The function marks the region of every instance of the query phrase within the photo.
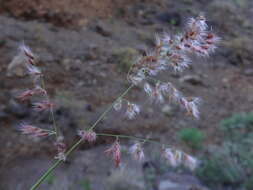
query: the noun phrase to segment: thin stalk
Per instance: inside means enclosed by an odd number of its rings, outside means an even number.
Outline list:
[[[89,129],[90,130],[94,129],[96,126],[106,115],[113,107],[115,103],[126,95],[134,86],[135,85],[131,84],[116,100],[104,111],[98,119]]]
[[[106,136],[120,138],[125,138],[129,139],[140,140],[144,142],[148,142],[159,145],[164,146],[168,146],[170,145],[163,144],[157,141],[156,141],[149,139],[148,139],[137,137],[125,135],[118,135],[103,133],[98,133],[97,136]],[[30,190],[36,190],[39,186],[53,171],[57,166],[63,162],[62,160],[59,160],[55,162],[41,177],[31,188]],[[66,153],[66,156],[69,156],[83,141],[83,139],[81,139],[75,143]]]
[[[40,185],[41,185],[46,178],[53,172],[56,167],[64,161],[62,160],[58,160],[42,175],[41,178],[29,189],[32,190],[36,190],[39,186]],[[78,146],[79,145],[81,144],[83,140],[81,139],[75,143],[66,153],[65,155],[67,156],[71,154]]]
[[[120,138],[125,138],[130,139],[144,141],[142,142],[147,142],[163,146],[163,145],[168,146],[170,146],[165,144],[164,144],[154,140],[143,138],[133,136],[125,135],[119,135],[104,133],[98,133],[97,136],[106,136]]]
[[[124,97],[134,86],[135,85],[131,84],[114,102],[104,111],[95,123],[91,126],[89,130],[90,130],[94,129],[97,125],[106,115],[113,107],[113,106],[119,99]],[[49,175],[53,172],[55,168],[63,162],[62,160],[58,160],[42,175],[39,179],[30,189],[31,190],[35,190],[39,187],[48,176]],[[83,139],[81,139],[75,143],[66,153],[66,158],[69,155],[82,143]]]

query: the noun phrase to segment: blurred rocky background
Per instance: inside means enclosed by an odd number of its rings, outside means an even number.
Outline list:
[[[136,88],[127,96],[142,106],[142,113],[133,121],[126,120],[122,114],[112,112],[97,127],[97,131],[151,138],[181,149],[199,158],[202,162],[195,173],[182,168],[171,169],[160,157],[160,147],[145,146],[147,157],[144,163],[134,163],[126,153],[131,141],[122,141],[123,147],[124,169],[116,170],[109,158],[105,157],[104,150],[114,139],[108,138],[101,138],[93,145],[84,144],[63,164],[53,173],[39,189],[58,190],[214,190],[253,190],[253,69],[253,1],[249,0],[93,0],[35,0],[31,1],[21,0],[0,0],[0,144],[0,190],[27,190],[34,182],[52,163],[55,152],[52,138],[35,141],[20,134],[16,129],[21,122],[26,121],[47,127],[52,123],[47,113],[40,114],[33,111],[29,102],[24,104],[15,98],[17,93],[30,86],[30,81],[21,70],[8,71],[8,66],[23,41],[32,48],[39,58],[39,64],[46,77],[47,90],[57,106],[55,110],[56,119],[63,132],[68,147],[77,140],[76,131],[91,125],[103,111],[127,86],[126,73],[134,58],[154,45],[154,34],[166,32],[173,34],[181,31],[188,18],[196,16],[201,12],[205,13],[209,25],[223,39],[215,54],[206,59],[194,59],[194,63],[190,70],[179,74],[165,72],[160,78],[173,82],[185,95],[202,97],[201,120],[196,120],[186,115],[184,110],[173,104],[158,106],[150,104],[141,89]]]

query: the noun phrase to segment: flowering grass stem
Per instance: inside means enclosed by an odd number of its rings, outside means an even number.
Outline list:
[[[148,142],[159,145],[164,146],[170,146],[165,144],[156,141],[149,139],[141,138],[132,136],[124,135],[117,135],[105,133],[98,133],[97,136],[104,136],[120,138],[125,138],[129,139],[140,140],[144,142]],[[36,190],[43,182],[54,170],[56,168],[64,161],[60,160],[57,160],[41,177],[31,188],[30,190]],[[66,156],[69,156],[83,141],[83,139],[80,139],[66,152]]]
[[[121,95],[117,98],[116,99],[101,115],[97,120],[89,129],[90,130],[94,129],[101,120],[104,119],[104,118],[108,112],[112,109],[114,104],[120,99],[124,97],[134,86],[132,83]],[[40,177],[37,181],[30,189],[31,190],[36,190],[43,182],[54,170],[57,167],[64,161],[62,160],[58,160]],[[83,141],[82,137],[79,141],[78,141],[73,145],[71,147],[66,153],[66,157],[72,153]],[[106,134],[100,134],[100,136],[110,136],[108,135],[112,136],[114,135]],[[118,134],[118,137],[126,138],[128,136],[121,135],[119,136]],[[56,128],[55,120],[53,119],[54,123],[55,130],[57,131],[57,126]],[[51,111],[52,118],[55,118],[54,117],[53,113]],[[44,87],[44,81],[43,83],[43,89]],[[130,136],[129,137],[130,139]]]
[[[96,136],[104,136],[117,138],[109,149],[104,152],[112,157],[116,167],[120,166],[121,161],[120,157],[121,153],[119,138],[133,139],[143,143],[148,142],[162,146],[162,154],[169,162],[171,166],[176,167],[182,164],[192,170],[196,168],[198,161],[193,157],[179,150],[174,149],[167,145],[154,140],[125,135],[101,133],[96,134],[93,130],[106,116],[113,108],[117,111],[120,111],[122,107],[122,100],[127,101],[123,104],[127,106],[125,114],[129,119],[133,119],[136,115],[140,113],[140,107],[136,104],[129,101],[124,98],[134,86],[143,86],[144,90],[152,101],[156,103],[163,104],[167,100],[174,102],[185,108],[188,114],[198,119],[200,114],[198,107],[200,103],[200,99],[196,97],[186,97],[170,82],[163,82],[152,77],[157,75],[162,71],[172,68],[177,72],[185,70],[192,62],[188,54],[193,54],[204,57],[208,57],[210,53],[214,52],[216,45],[220,40],[207,26],[205,17],[202,14],[195,18],[190,18],[183,32],[174,36],[169,36],[167,33],[162,36],[156,36],[156,44],[152,51],[148,52],[136,59],[131,66],[127,74],[127,79],[131,84],[126,90],[113,101],[110,105],[87,130],[80,130],[78,133],[81,138],[67,150],[62,138],[59,135],[59,129],[56,123],[53,109],[54,105],[50,100],[48,95],[45,89],[45,85],[42,73],[35,65],[35,58],[29,47],[22,45],[18,56],[22,58],[28,70],[28,73],[33,77],[35,82],[39,79],[43,88],[38,87],[34,90],[28,90],[19,96],[21,100],[25,100],[39,92],[41,93],[41,89],[45,91],[45,97],[48,101],[39,102],[34,104],[34,108],[39,111],[50,110],[53,126],[52,134],[56,136],[56,144],[58,155],[54,158],[58,159],[36,182],[29,190],[36,190],[55,169],[83,142],[92,142],[96,140]],[[37,127],[26,125],[22,127],[23,134],[38,135],[48,135],[48,131],[44,131]],[[137,160],[144,159],[144,153],[140,142],[133,144],[130,151]],[[151,79],[155,84],[149,83]]]

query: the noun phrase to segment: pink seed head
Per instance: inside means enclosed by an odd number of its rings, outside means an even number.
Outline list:
[[[185,153],[183,155],[183,164],[191,170],[195,170],[197,168],[198,164],[198,160],[195,158]]]
[[[88,141],[90,143],[95,141],[97,137],[97,136],[95,132],[91,130],[80,130],[79,132],[78,130],[78,135],[84,140]]]
[[[55,159],[61,160],[64,161],[66,160],[66,154],[65,156],[66,149],[66,145],[63,141],[63,137],[58,137],[55,143],[54,144],[57,150],[57,156],[56,154]]]
[[[21,54],[22,54],[27,58],[28,64],[34,65],[35,63],[34,64],[35,57],[33,53],[29,47],[24,44],[22,44],[19,48],[21,52]]]
[[[108,155],[112,156],[112,158],[114,161],[116,167],[120,167],[119,166],[121,162],[121,147],[118,140],[116,140],[112,146],[104,152]]]
[[[20,125],[19,129],[22,133],[23,134],[28,135],[34,137],[47,137],[53,134],[53,132],[52,131],[44,130],[40,128],[36,127],[32,125],[26,124],[21,124],[21,127]]]
[[[35,90],[27,90],[25,91],[16,97],[22,101],[26,100],[33,96],[35,92],[33,91]]]
[[[52,109],[54,106],[54,104],[48,101],[44,101],[39,103],[35,103],[34,102],[33,107],[36,111],[43,111]]]

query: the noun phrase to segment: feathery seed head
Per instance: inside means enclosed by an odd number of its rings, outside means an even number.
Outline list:
[[[114,162],[116,167],[119,167],[121,162],[121,147],[117,138],[116,140],[110,148],[105,151],[106,154],[110,156],[112,156],[112,158]]]
[[[138,106],[135,104],[128,102],[127,107],[127,109],[126,114],[129,119],[133,119],[138,113],[139,115],[140,110],[139,106]]]
[[[132,154],[133,158],[136,160],[140,161],[144,160],[145,156],[141,145],[140,143],[135,143],[135,144],[131,146],[129,150],[130,154]]]
[[[19,128],[19,129],[22,133],[22,134],[31,136],[36,138],[41,137],[47,137],[55,133],[52,131],[46,130],[36,127],[32,125],[26,124],[23,123]]]
[[[57,149],[57,156],[56,154],[55,159],[62,160],[62,161],[66,161],[66,154],[65,156],[66,148],[66,144],[62,141],[64,140],[62,136],[59,136],[56,141],[55,144],[54,144]]]
[[[47,101],[43,101],[43,102],[34,103],[33,106],[33,108],[37,111],[43,111],[52,109],[54,106],[55,105],[51,102]]]
[[[185,166],[186,167],[190,169],[191,170],[195,170],[197,168],[198,164],[198,160],[195,158],[185,153],[183,155],[183,163]]]
[[[90,143],[95,141],[97,137],[96,133],[94,131],[90,130],[79,130],[78,133],[79,136],[84,140],[88,141]]]
[[[177,167],[178,165],[178,163],[175,157],[173,150],[171,148],[167,148],[163,151],[163,155],[164,157],[169,163],[172,167]]]

